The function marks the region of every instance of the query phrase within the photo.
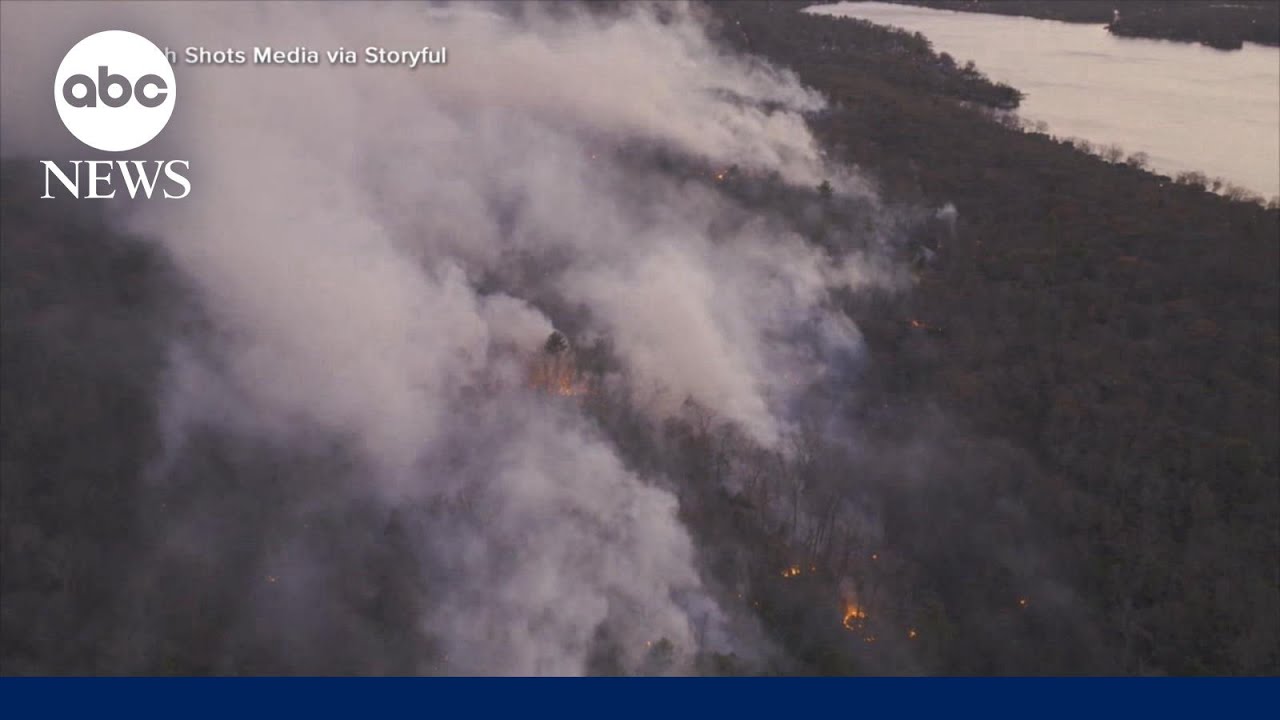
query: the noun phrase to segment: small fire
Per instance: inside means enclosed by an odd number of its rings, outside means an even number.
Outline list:
[[[1027,598],[1023,597],[1018,599],[1018,605],[1022,608],[1028,607],[1029,602]]]
[[[590,390],[588,384],[580,379],[575,371],[570,367],[558,367],[553,365],[536,368],[531,374],[530,385],[535,388],[539,388],[556,395],[567,397],[574,397],[588,394]]]
[[[541,389],[556,395],[567,397],[581,396],[590,393],[590,386],[578,371],[574,359],[573,353],[567,341],[561,333],[554,331],[547,341],[542,354],[535,359],[530,369],[529,382],[531,387]]]
[[[792,565],[782,571],[782,577],[786,578],[790,578],[798,576],[801,574],[801,568],[797,565]]]
[[[908,639],[916,639],[918,636],[918,631],[914,628],[910,628],[908,631]]]
[[[562,378],[550,389],[556,394],[561,396],[570,397],[587,394],[588,390],[587,385],[580,383],[576,383],[566,378]]]
[[[923,330],[934,333],[941,332],[941,327],[928,323],[918,319],[908,319],[906,322],[911,328],[916,329]]]
[[[842,624],[847,630],[854,631],[858,631],[864,627],[867,619],[867,614],[865,610],[854,603],[848,602],[846,605]]]
[[[721,171],[721,172],[716,173],[714,177],[717,182],[720,182],[724,180],[726,176],[725,172]]]

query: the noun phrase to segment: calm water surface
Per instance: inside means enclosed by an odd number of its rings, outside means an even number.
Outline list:
[[[970,59],[991,78],[1011,85],[1026,93],[1018,114],[1030,120],[1047,122],[1053,135],[1082,137],[1096,144],[1118,144],[1128,152],[1147,152],[1153,168],[1166,174],[1197,170],[1247,188],[1269,198],[1280,194],[1280,49],[1247,43],[1241,51],[1221,51],[1188,43],[1111,36],[1104,27],[1004,16],[944,11],[880,3],[843,3],[810,7],[809,11],[858,18],[922,33],[932,42],[936,51],[949,53],[961,64]]]

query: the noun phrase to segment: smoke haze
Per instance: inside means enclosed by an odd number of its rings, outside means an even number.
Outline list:
[[[614,671],[689,671],[698,651],[760,659],[770,651],[706,587],[669,483],[631,467],[576,401],[528,388],[527,367],[553,328],[607,349],[608,369],[599,379],[658,425],[694,403],[762,448],[784,451],[796,429],[796,404],[823,378],[833,353],[855,358],[861,341],[849,320],[829,307],[831,291],[901,281],[862,254],[816,248],[780,219],[751,214],[706,177],[726,170],[810,190],[826,178],[847,202],[877,203],[860,177],[825,165],[802,116],[824,104],[786,73],[715,48],[689,6],[641,7],[608,17],[539,7],[243,4],[3,5],[3,149],[9,155],[82,157],[52,115],[47,83],[63,51],[80,37],[106,27],[137,30],[161,47],[404,48],[448,45],[449,64],[412,70],[396,67],[177,66],[178,106],[167,129],[143,154],[190,160],[193,191],[188,200],[115,207],[117,223],[159,243],[194,292],[201,319],[172,341],[163,393],[163,445],[149,473],[169,498],[200,449],[194,439],[210,428],[314,463],[269,522],[236,506],[211,509],[199,490],[159,516],[160,551],[135,565],[133,585],[156,583],[157,567],[183,566],[232,546],[249,525],[257,544],[238,577],[243,608],[222,653],[237,655],[236,642],[274,643],[280,655],[313,653],[322,626],[360,656],[368,629],[325,589],[352,582],[311,539],[309,520],[317,510],[347,504],[388,518],[402,538],[403,634],[421,673],[578,674],[608,645]],[[365,547],[334,549],[350,563],[392,541],[370,536]],[[677,159],[687,173],[662,172],[653,153]],[[675,650],[656,667],[652,647],[662,638]],[[144,638],[134,640],[137,662],[155,651]]]

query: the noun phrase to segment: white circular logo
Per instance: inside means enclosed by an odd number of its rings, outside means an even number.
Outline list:
[[[146,38],[131,32],[112,30],[90,35],[71,48],[61,62],[55,79],[54,96],[59,115],[67,129],[81,141],[98,150],[120,152],[134,149],[152,140],[166,125],[174,109],[176,89],[173,70],[163,52]]]

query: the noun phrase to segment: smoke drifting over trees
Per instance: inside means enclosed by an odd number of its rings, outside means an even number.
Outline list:
[[[933,339],[954,330],[903,313],[920,272],[965,239],[965,204],[897,204],[879,193],[875,176],[833,161],[809,129],[832,115],[823,97],[765,61],[731,49],[734,28],[703,5],[145,4],[4,4],[0,26],[0,148],[3,152],[3,580],[1,669],[7,673],[433,673],[456,674],[1106,672],[1124,663],[1047,542],[1022,489],[1049,481],[1034,456],[903,392],[913,376],[940,362]],[[162,47],[449,47],[447,66],[175,66],[179,96],[171,124],[137,156],[189,159],[192,196],[181,202],[39,201],[42,158],[96,158],[61,129],[47,83],[66,47],[105,26],[134,29]],[[1012,91],[944,67],[923,84],[1007,100]],[[870,334],[896,336],[901,354],[875,353]]]
[[[143,476],[127,522],[143,524],[145,557],[112,558],[115,607],[94,609],[129,648],[82,669],[152,671],[177,629],[164,626],[189,601],[223,619],[216,646],[172,650],[212,671],[329,669],[579,674],[602,652],[619,671],[644,671],[654,642],[666,641],[670,671],[689,672],[698,652],[734,653],[760,660],[765,643],[728,628],[727,612],[705,587],[671,484],[689,481],[638,472],[580,406],[526,386],[526,365],[553,327],[605,347],[610,369],[596,378],[654,429],[693,404],[743,432],[759,449],[780,451],[797,426],[791,407],[825,371],[823,352],[857,352],[858,332],[828,302],[831,291],[890,281],[853,252],[818,249],[780,218],[744,208],[703,176],[730,165],[759,180],[809,189],[829,175],[846,195],[865,193],[857,176],[825,166],[800,114],[823,106],[820,98],[761,62],[718,52],[687,8],[636,8],[608,17],[501,7],[156,5],[137,6],[5,6],[5,152],[43,157],[68,151],[40,102],[48,78],[21,69],[56,59],[60,42],[106,26],[136,27],[161,46],[332,46],[449,44],[450,65],[414,73],[381,68],[178,66],[179,109],[163,138],[147,148],[192,162],[193,202],[112,208],[113,224],[152,243],[190,293],[184,326],[165,339],[164,366],[154,379],[157,452],[142,465],[118,470]],[[409,664],[370,659],[369,622],[383,623]],[[11,654],[16,669],[53,669],[37,644],[66,639],[33,634],[34,655]],[[683,175],[655,165],[658,150],[689,170]],[[126,350],[118,340],[90,351],[105,358]],[[795,338],[805,321],[822,332]],[[77,472],[59,483],[95,482]],[[64,452],[84,452],[67,436]]]

